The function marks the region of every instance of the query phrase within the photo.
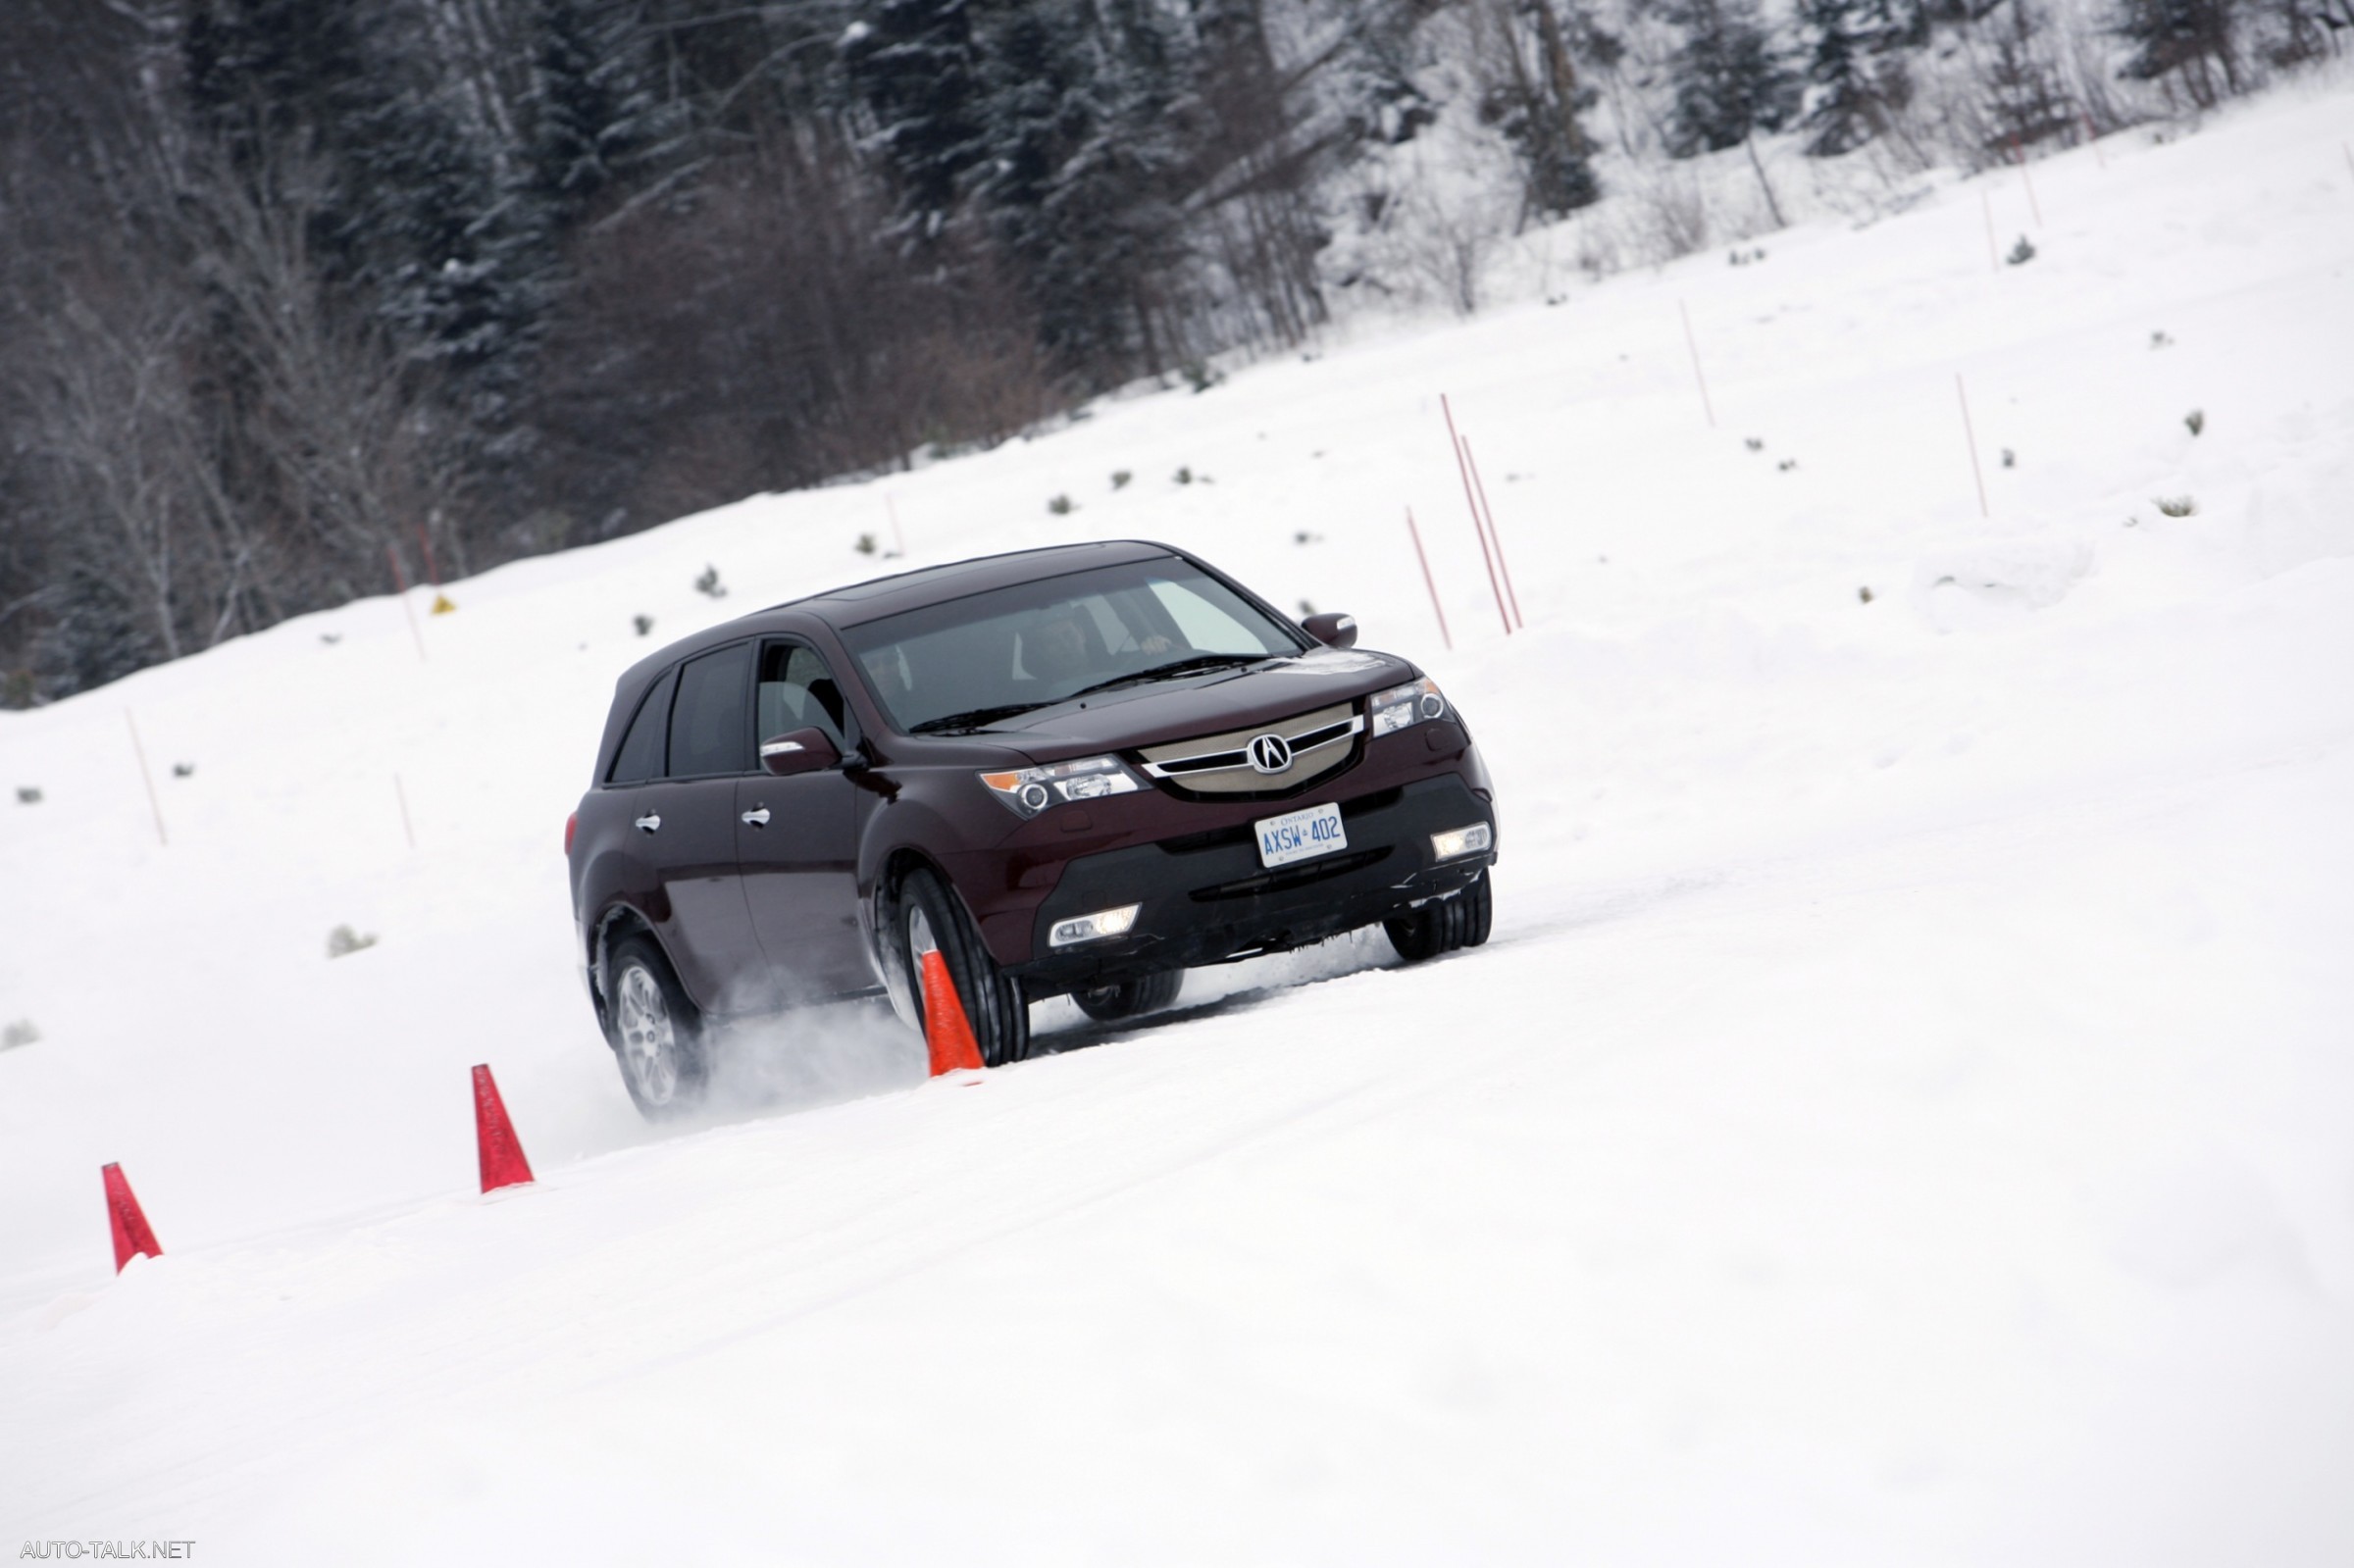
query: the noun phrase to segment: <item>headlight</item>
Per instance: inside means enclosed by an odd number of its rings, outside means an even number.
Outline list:
[[[1007,807],[1026,820],[1057,804],[1136,791],[1143,787],[1141,782],[1115,757],[1101,756],[1029,769],[979,774],[979,778]]]
[[[1125,936],[1134,926],[1142,905],[1132,904],[1058,922],[1049,931],[1049,946],[1056,947]]]
[[[1446,701],[1432,681],[1426,679],[1376,693],[1369,701],[1370,736],[1379,737],[1447,713]]]

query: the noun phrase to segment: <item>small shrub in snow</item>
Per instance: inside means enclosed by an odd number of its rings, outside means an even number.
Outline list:
[[[28,1018],[13,1022],[0,1029],[0,1050],[11,1049],[36,1042],[42,1037],[35,1026]]]
[[[1304,546],[1322,542],[1323,535],[1305,530],[1296,531],[1294,538],[1296,544]]]
[[[1317,613],[1311,601],[1304,598],[1299,601],[1300,613],[1303,618],[1312,616]]]
[[[339,925],[330,932],[327,944],[328,955],[332,960],[375,945],[379,938],[373,934],[357,934],[350,925]]]
[[[641,637],[648,635],[654,624],[653,618],[644,614],[638,614],[633,617],[633,625],[638,635]]]
[[[1124,488],[1131,481],[1133,476],[1130,470],[1119,470],[1112,473],[1110,477],[1111,487],[1114,491]]]
[[[2153,503],[2163,515],[2172,518],[2179,518],[2193,515],[2197,510],[2195,499],[2186,495],[2177,497],[2153,497]]]
[[[1195,394],[1204,392],[1224,379],[1221,373],[1204,363],[1197,361],[1188,363],[1183,367],[1181,373]]]
[[[2172,345],[2174,341],[2168,333],[2161,329],[2152,331],[2150,347],[2154,350],[2162,349]]]
[[[1190,467],[1180,467],[1173,476],[1175,483],[1182,486],[1192,483],[1194,477]]]
[[[19,803],[23,805],[39,804],[43,798],[43,791],[38,786],[19,786],[16,792]]]
[[[173,777],[179,779],[185,779],[193,776],[196,768],[192,762],[176,762],[173,766]]]
[[[693,584],[696,590],[714,599],[725,597],[728,591],[720,580],[720,575],[714,565],[707,565],[705,571],[696,578]]]
[[[2013,449],[2005,447],[2000,451],[2001,466],[2006,469],[2016,468],[2016,455]]]
[[[2006,259],[2009,264],[2015,266],[2021,265],[2034,258],[2037,252],[2023,233]]]
[[[1867,605],[1872,602],[1874,596],[1871,589],[1867,585],[1859,587],[1858,591],[1860,602]]]
[[[1778,471],[1785,473],[1793,471],[1799,466],[1795,458],[1781,460],[1777,466]]]
[[[1744,438],[1745,445],[1749,451],[1754,453],[1763,451],[1765,444],[1763,438],[1751,436]]]
[[[2194,409],[2185,416],[2184,423],[2194,438],[2203,432],[2204,419],[2203,410]]]
[[[872,556],[876,553],[878,546],[874,535],[870,533],[860,533],[853,546],[854,550],[862,555]]]
[[[1049,501],[1048,506],[1049,513],[1058,516],[1066,515],[1075,510],[1075,505],[1066,494],[1057,494]]]

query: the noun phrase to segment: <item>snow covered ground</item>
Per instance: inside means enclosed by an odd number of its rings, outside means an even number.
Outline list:
[[[452,586],[454,616],[380,599],[304,620],[39,712],[0,714],[0,1017],[40,1037],[0,1054],[0,1551],[23,1540],[191,1539],[209,1562],[2342,1564],[2354,1557],[2354,90],[2288,92],[2160,146],[2144,134],[2034,166],[2039,227],[2016,172],[1941,186],[1901,218],[1780,233],[1754,266],[1707,256],[1458,324],[1365,332],[1211,389],[1117,399],[1064,432],[873,483],[752,502]],[[1411,971],[1377,936],[1194,977],[1176,1013],[1116,1031],[1042,1006],[1057,1054],[966,1084],[925,1084],[917,1042],[858,1008],[743,1044],[709,1124],[648,1131],[628,1105],[574,971],[561,843],[617,672],[668,636],[874,571],[897,520],[913,564],[1073,537],[1152,536],[1198,548],[1281,601],[1356,611],[1369,642],[1422,659],[1471,718],[1500,782],[1505,832],[1493,943]],[[1446,444],[1444,391],[1483,466],[1528,630],[1501,630]],[[477,1197],[466,1067],[493,1064],[539,1183]],[[111,1279],[97,1167],[122,1161],[168,1251]],[[1404,531],[1413,506],[1458,645],[1444,651]],[[1955,379],[1966,385],[1991,518],[1980,518]],[[1714,413],[1705,418],[1678,306],[1688,310]],[[125,712],[157,778],[160,845]],[[381,939],[331,961],[334,926]]]

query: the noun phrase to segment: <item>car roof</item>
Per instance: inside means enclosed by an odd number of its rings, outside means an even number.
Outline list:
[[[1047,547],[975,558],[862,582],[768,607],[671,642],[628,669],[617,682],[617,707],[635,708],[639,697],[663,670],[698,653],[750,635],[806,632],[810,618],[839,629],[1013,584],[1104,566],[1181,555],[1170,546],[1144,540],[1112,540]],[[617,733],[607,734],[608,748],[617,741]]]
[[[662,672],[685,659],[742,638],[767,633],[809,633],[811,620],[841,629],[1012,584],[1111,565],[1167,557],[1182,557],[1182,553],[1167,545],[1142,540],[1111,540],[1039,548],[981,557],[875,579],[774,605],[673,641],[630,667],[619,679],[598,753],[596,777],[601,778],[644,693]]]
[[[1100,567],[1176,555],[1167,545],[1139,540],[1111,540],[1047,547],[983,557],[908,572],[837,588],[773,608],[807,610],[836,627],[848,627],[1009,585]]]

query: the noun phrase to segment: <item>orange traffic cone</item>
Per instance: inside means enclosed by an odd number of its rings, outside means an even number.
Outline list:
[[[515,1134],[488,1067],[479,1064],[472,1069],[478,1138],[481,1189],[486,1193],[506,1187],[533,1183],[534,1176]]]
[[[118,1164],[110,1163],[101,1168],[109,1211],[116,1268],[119,1275],[132,1256],[161,1256],[162,1250],[138,1203]]]
[[[984,1066],[970,1025],[942,953],[937,948],[922,955],[925,1032],[930,1057],[930,1074],[935,1077],[957,1070],[980,1071]]]

